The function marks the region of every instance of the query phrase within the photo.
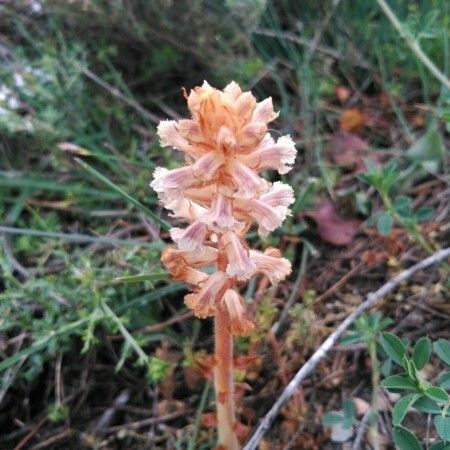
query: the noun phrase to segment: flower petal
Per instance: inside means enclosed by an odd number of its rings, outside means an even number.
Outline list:
[[[248,250],[243,245],[239,237],[233,231],[228,231],[223,234],[223,243],[228,261],[226,272],[230,277],[235,277],[241,280],[247,280],[253,275],[256,269],[256,265],[250,260]]]
[[[239,85],[234,81],[232,81],[222,90],[233,100],[235,100],[241,95],[242,91]]]
[[[244,92],[238,97],[234,103],[235,113],[238,117],[241,123],[245,123],[249,121],[256,106],[256,101],[254,96],[249,92]]]
[[[232,200],[219,192],[214,198],[211,204],[211,208],[209,212],[206,213],[199,219],[204,223],[221,231],[229,229],[234,228],[240,225],[236,220],[233,215],[232,204]]]
[[[223,303],[228,313],[230,322],[230,330],[233,335],[243,335],[247,334],[254,328],[254,324],[247,318],[247,314],[244,301],[238,294],[238,293],[231,289],[228,289],[225,293],[223,297]]]
[[[244,198],[240,197],[235,199],[234,202],[235,207],[239,209],[241,214],[243,214],[253,219],[259,225],[258,232],[261,236],[267,236],[272,231],[280,226],[285,219],[289,210],[285,207],[274,208],[265,202],[258,199]]]
[[[209,152],[201,157],[193,164],[192,169],[193,174],[198,180],[205,181],[211,180],[214,176],[217,171],[224,161],[222,155],[218,152]]]
[[[236,139],[233,133],[228,127],[222,126],[219,130],[217,137],[216,143],[218,148],[222,150],[225,154],[229,154],[233,152],[234,148],[236,145]]]
[[[214,183],[207,184],[209,185],[194,188],[190,188],[184,191],[184,196],[190,200],[203,205],[210,205],[211,201],[215,194],[217,190],[216,184]]]
[[[268,133],[264,139],[255,151],[239,158],[241,161],[252,169],[258,171],[269,169],[275,169],[281,174],[285,174],[291,170],[295,160],[296,154],[295,144],[289,136],[281,136],[276,143],[273,140]]]
[[[176,128],[179,134],[186,140],[190,143],[203,143],[205,139],[202,133],[198,124],[195,120],[189,119],[183,119],[176,122]]]
[[[232,179],[236,190],[237,190],[238,194],[250,197],[252,197],[260,193],[267,186],[267,182],[261,178],[253,171],[249,168],[235,159],[229,163],[227,168],[228,172]]]
[[[189,294],[185,296],[185,304],[194,311],[194,313],[197,317],[204,318],[215,315],[217,307],[227,288],[228,279],[225,273],[219,271],[209,276],[207,280],[206,280],[198,293]]]
[[[170,146],[185,152],[189,154],[196,154],[195,150],[184,136],[180,133],[179,128],[179,123],[173,120],[171,121],[167,120],[160,122],[157,128],[157,132],[161,140],[161,146],[165,147]]]
[[[208,210],[195,202],[189,200],[185,198],[179,197],[178,198],[169,202],[165,203],[165,208],[173,212],[173,217],[184,218],[191,222],[197,220],[201,216],[205,214]]]
[[[182,250],[195,252],[200,250],[206,238],[207,232],[207,228],[205,224],[198,221],[196,221],[189,226],[185,229],[177,228],[173,228],[169,230],[172,240],[177,243],[178,248]]]
[[[269,191],[265,193],[260,196],[260,200],[271,206],[276,208],[281,206],[286,207],[294,202],[294,193],[292,187],[284,183],[278,181],[273,183]]]
[[[163,192],[169,189],[185,189],[198,183],[193,172],[192,165],[171,170],[161,167],[157,167],[154,172],[154,178],[150,185],[157,193]]]
[[[259,122],[268,123],[274,120],[278,117],[279,113],[275,113],[273,106],[272,100],[271,96],[262,101],[257,104],[253,113],[252,118],[252,122]]]
[[[265,123],[261,122],[250,122],[245,126],[241,129],[237,136],[239,144],[239,154],[246,154],[253,151],[256,146],[260,145],[260,144],[267,132],[267,127]]]
[[[208,277],[208,275],[185,264],[173,264],[170,262],[167,263],[162,259],[164,265],[174,280],[180,280],[192,285],[197,286],[201,285]]]
[[[162,251],[161,260],[164,266],[172,276],[174,279],[184,281],[190,284],[198,286],[208,278],[207,274],[195,269],[209,266],[217,260],[217,250],[208,246],[203,246],[197,254],[176,249],[172,246],[168,246]]]
[[[250,259],[254,262],[257,267],[257,270],[267,276],[272,284],[276,284],[290,274],[291,270],[291,263],[286,259],[281,257],[281,252],[277,249],[273,248],[269,248],[263,253],[254,250],[250,250]]]

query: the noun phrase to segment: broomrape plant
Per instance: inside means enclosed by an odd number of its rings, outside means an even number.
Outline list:
[[[167,246],[160,258],[174,280],[181,280],[192,286],[192,292],[186,295],[184,302],[200,318],[215,317],[215,353],[211,362],[217,405],[218,443],[220,450],[234,450],[239,448],[234,398],[233,355],[233,336],[245,334],[255,328],[239,291],[241,284],[257,274],[264,274],[274,284],[284,279],[291,271],[290,262],[282,257],[278,249],[268,248],[263,252],[250,249],[244,237],[254,223],[258,225],[258,233],[263,237],[281,225],[290,211],[288,207],[294,201],[293,188],[281,182],[270,183],[257,174],[263,170],[272,169],[284,174],[292,168],[296,154],[295,144],[289,136],[281,136],[276,142],[268,132],[268,124],[279,115],[274,112],[271,97],[258,103],[250,92],[245,92],[233,81],[221,91],[206,83],[184,94],[193,118],[185,120],[160,122],[158,130],[162,146],[171,146],[183,152],[186,158],[185,166],[172,170],[161,167],[156,168],[151,186],[157,193],[162,204],[176,217],[188,222],[187,228],[171,228],[170,234],[177,247]],[[200,268],[215,267],[214,272],[209,275]]]

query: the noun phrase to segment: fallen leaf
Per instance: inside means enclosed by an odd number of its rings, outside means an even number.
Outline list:
[[[332,137],[328,145],[328,154],[332,162],[339,166],[354,170],[355,173],[364,172],[367,170],[364,160],[369,159],[378,165],[380,162],[380,157],[378,153],[368,152],[369,145],[368,142],[356,135],[351,133],[338,133]]]
[[[354,236],[357,232],[362,222],[357,219],[340,216],[336,210],[334,204],[328,201],[324,201],[316,210],[310,210],[305,212],[304,215],[313,219],[317,225],[317,232],[322,239],[335,245],[346,245],[352,242]]]
[[[349,131],[350,132],[360,130],[366,124],[368,120],[360,108],[356,107],[345,109],[342,113],[340,117],[340,128],[345,131]]]
[[[369,267],[379,263],[380,262],[385,261],[388,259],[388,255],[384,252],[377,251],[373,250],[365,250],[361,256],[361,260]]]

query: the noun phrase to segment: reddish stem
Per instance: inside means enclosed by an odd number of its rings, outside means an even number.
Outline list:
[[[220,449],[227,450],[239,450],[239,444],[234,429],[236,421],[234,395],[233,356],[233,337],[229,331],[228,322],[228,318],[224,312],[218,311],[215,317],[215,358],[214,379],[217,409],[218,431],[218,444]]]

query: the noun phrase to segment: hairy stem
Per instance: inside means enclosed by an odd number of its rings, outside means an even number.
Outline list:
[[[238,440],[234,430],[234,426],[236,421],[235,413],[234,390],[233,363],[233,338],[229,330],[226,315],[219,312],[215,317],[215,356],[214,381],[216,397],[218,428],[218,446],[224,450],[239,450],[239,445]]]

